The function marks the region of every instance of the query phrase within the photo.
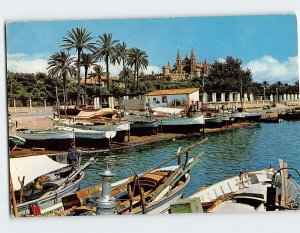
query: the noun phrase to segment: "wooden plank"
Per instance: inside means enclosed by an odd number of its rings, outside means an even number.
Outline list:
[[[287,186],[288,182],[287,179],[288,175],[288,171],[287,169],[283,169],[282,171],[281,169],[281,197],[280,204],[281,206],[286,207],[287,203],[288,195],[287,190]],[[279,161],[280,169],[285,168],[289,167],[288,166],[284,161],[280,159]]]

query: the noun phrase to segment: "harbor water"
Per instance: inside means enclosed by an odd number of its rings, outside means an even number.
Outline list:
[[[203,146],[194,150],[191,154],[192,157],[201,151],[205,151],[205,155],[200,160],[191,171],[191,180],[184,192],[184,196],[186,197],[198,191],[200,187],[206,186],[239,174],[240,170],[244,172],[269,167],[271,165],[278,169],[278,159],[283,159],[290,166],[300,169],[300,121],[283,121],[285,122],[274,124],[262,123],[226,132],[206,135],[208,139],[207,143]],[[177,151],[179,147],[184,148],[202,139],[200,136],[194,136],[181,139],[164,141],[147,145],[143,145],[100,155],[98,162],[90,167],[85,173],[85,177],[80,188],[84,188],[99,183],[99,173],[108,166],[112,172],[116,174],[113,181],[116,181],[134,175],[132,169],[138,174],[172,157]],[[178,160],[174,160],[169,165],[175,165]],[[291,172],[292,176],[296,178],[298,174]],[[89,156],[84,156],[83,161],[87,160]],[[184,163],[184,156],[182,160]]]

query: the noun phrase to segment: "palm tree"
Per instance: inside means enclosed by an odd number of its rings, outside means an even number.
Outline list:
[[[134,67],[134,72],[136,76],[136,79],[135,78],[134,81],[134,88],[133,88],[135,91],[135,80],[136,80],[137,88],[137,94],[139,91],[139,83],[138,79],[139,75],[139,70],[142,69],[146,69],[148,65],[149,61],[148,62],[148,57],[145,52],[137,48],[133,48],[129,50],[128,61],[129,62],[127,62],[129,66]]]
[[[112,35],[111,33],[109,34],[104,33],[102,36],[99,36],[99,40],[95,41],[97,42],[99,46],[95,52],[95,55],[97,59],[101,59],[104,58],[105,63],[106,67],[107,85],[107,90],[109,90],[109,63],[110,63],[115,52],[115,48],[114,46],[118,41],[119,40],[114,40],[112,39]]]
[[[94,68],[93,69],[95,73],[93,73],[92,72],[91,77],[98,77],[98,92],[100,98],[101,88],[101,77],[107,74],[106,73],[104,70],[104,67],[101,65],[96,65],[92,67]]]
[[[125,86],[125,94],[127,94],[127,88],[130,76],[132,75],[132,71],[128,68],[126,67],[124,68],[123,68],[119,75],[120,78],[123,82]]]
[[[115,51],[116,49],[114,56],[112,58],[112,62],[115,66],[115,62],[116,63],[120,64],[122,61],[122,71],[124,71],[126,73],[125,69],[127,69],[126,64],[128,57],[128,49],[126,48],[127,46],[125,42],[121,43],[123,44],[119,43],[115,46]],[[124,85],[126,86],[127,85],[123,81]],[[121,78],[124,81],[126,80],[122,78]],[[126,88],[125,86],[125,88],[126,91]]]
[[[80,63],[81,56],[83,49],[85,49],[89,51],[94,51],[95,49],[94,43],[90,41],[93,39],[93,38],[89,32],[84,28],[78,28],[74,29],[70,30],[72,31],[68,31],[68,35],[67,37],[63,37],[63,42],[65,43],[61,45],[62,48],[66,50],[76,49],[77,53],[77,82],[78,80],[77,87],[77,98],[76,102],[78,107],[80,100],[80,67],[81,61]]]
[[[69,77],[75,76],[76,74],[76,70],[73,64],[74,60],[69,53],[66,53],[63,51],[59,52],[57,52],[52,55],[49,59],[48,64],[49,65],[47,68],[49,77],[62,77],[63,79],[63,87],[64,105],[66,105],[67,101],[66,84],[68,76]]]
[[[93,54],[82,53],[81,56],[81,65],[79,66],[83,66],[85,70],[84,79],[84,101],[85,105],[87,103],[86,86],[86,82],[88,73],[88,69],[89,69],[91,65],[96,65],[96,60]]]

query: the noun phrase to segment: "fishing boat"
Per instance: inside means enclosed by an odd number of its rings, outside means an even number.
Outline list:
[[[108,131],[88,130],[78,128],[68,127],[58,127],[56,128],[65,131],[72,132],[74,135],[75,140],[74,141],[74,145],[78,147],[97,148],[105,148],[109,147],[111,141],[116,135],[116,131]]]
[[[296,170],[300,177],[300,173],[296,169],[288,167],[282,160],[279,160],[280,166],[279,170],[272,168],[243,173],[242,171],[238,176],[229,178],[208,187],[201,188],[201,190],[189,197],[191,199],[196,198],[200,198],[203,210],[210,213],[241,212],[274,211],[277,210],[295,210],[300,208],[300,187],[293,178],[290,177],[287,173],[288,170]]]
[[[187,117],[165,117],[157,118],[157,120],[159,127],[159,132],[166,133],[182,133],[186,134],[193,133],[198,133],[202,131],[205,125],[205,121],[204,116],[205,115],[201,114],[197,116]]]
[[[284,120],[278,117],[270,117],[268,118],[262,118],[261,117],[260,122],[267,123],[280,123]]]
[[[111,184],[111,179],[114,175],[108,169],[101,174],[102,178],[102,187],[96,186],[88,190],[79,191],[71,197],[79,199],[76,201],[69,196],[64,198],[67,202],[63,201],[64,205],[70,207],[69,203],[79,203],[77,210],[73,210],[78,213],[85,211],[96,213],[97,215],[106,214],[131,215],[136,214],[152,214],[167,213],[171,204],[174,203],[182,197],[184,189],[190,181],[190,170],[198,161],[204,152],[200,153],[193,158],[189,158],[189,152],[198,146],[202,145],[207,140],[205,139],[181,151],[178,151],[173,157],[141,174],[136,174],[133,176]],[[163,167],[166,164],[174,160],[177,159],[178,165]],[[182,155],[186,155],[185,160],[182,164],[181,159]],[[79,205],[85,202],[85,208]],[[95,197],[91,191],[93,191],[97,196]],[[85,198],[87,194],[90,198]]]
[[[61,150],[65,150],[71,147],[73,140],[73,133],[71,132],[60,130],[48,130],[36,129],[18,128],[20,129],[16,129],[16,135],[25,139],[26,141],[23,147],[28,148],[36,147],[41,148],[56,150],[61,149]]]
[[[132,114],[132,113],[124,116],[124,119],[129,121],[130,123],[130,135],[135,136],[155,135],[157,134],[158,130],[158,125],[157,120],[154,120],[144,114],[138,115],[140,114]]]
[[[255,112],[251,113],[251,112],[242,111],[240,112],[233,112],[231,116],[234,117],[234,121],[236,122],[243,121],[258,122],[262,116],[262,114],[258,113],[253,113]]]
[[[300,120],[300,107],[295,107],[297,108],[289,109],[287,110],[278,114],[278,117],[284,120]]]
[[[84,170],[88,168],[92,164],[96,162],[95,157],[90,158],[85,164],[81,166],[78,163],[75,167],[69,164],[62,164],[56,162],[45,155],[38,156],[33,156],[18,158],[14,158],[10,159],[11,187],[14,193],[16,208],[19,215],[25,216],[31,213],[30,208],[36,207],[39,209],[39,213],[42,214],[43,210],[61,202],[62,197],[78,190],[80,183],[84,176]]]
[[[205,122],[205,128],[219,128],[223,126],[224,125],[223,123],[223,119],[220,117],[206,117],[204,118]]]
[[[154,135],[156,135],[158,131],[158,124],[156,120],[143,120],[135,119],[134,121],[130,121],[130,135],[135,136]]]
[[[99,131],[103,132],[104,131],[116,131],[116,135],[117,136],[113,137],[113,141],[122,142],[126,141],[125,139],[127,135],[128,136],[130,129],[130,123],[127,121],[111,121],[107,122],[95,121],[78,121],[74,119],[55,119],[53,120],[54,128],[63,127],[71,127],[75,129],[88,130]]]

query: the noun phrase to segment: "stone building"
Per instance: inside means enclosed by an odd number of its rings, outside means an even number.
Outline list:
[[[181,55],[179,49],[177,55],[176,62],[173,66],[173,68],[171,68],[169,63],[166,65],[162,67],[163,72],[163,76],[169,76],[173,80],[187,79],[199,76],[202,74],[207,74],[211,65],[206,62],[206,58],[203,62],[198,63],[193,49],[192,48],[191,53],[189,58],[186,56],[182,61]]]

